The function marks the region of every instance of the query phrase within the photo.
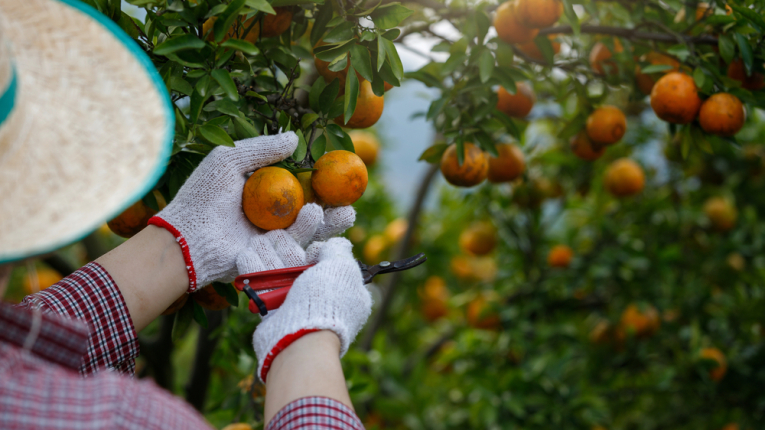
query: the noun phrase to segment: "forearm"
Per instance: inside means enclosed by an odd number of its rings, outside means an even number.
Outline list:
[[[150,225],[135,236],[118,247],[96,260],[113,278],[123,296],[136,330],[140,331],[158,316],[188,289],[188,277],[180,247],[170,232],[162,228]]]
[[[298,399],[311,396],[316,396],[332,398],[353,409],[347,389],[339,357],[340,347],[340,342],[338,338],[332,331],[323,330],[305,335],[291,344],[275,358],[267,376],[266,384],[265,421],[267,425],[277,412],[290,403]]]

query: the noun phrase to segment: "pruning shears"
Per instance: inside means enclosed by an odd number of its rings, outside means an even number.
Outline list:
[[[249,310],[253,313],[258,313],[263,316],[267,315],[269,310],[274,310],[281,306],[295,280],[306,270],[315,265],[301,266],[240,275],[234,280],[234,285],[237,290],[242,291],[249,297]],[[375,265],[367,265],[361,262],[358,263],[365,284],[371,283],[375,276],[381,274],[407,270],[424,263],[427,259],[423,252],[412,257],[396,261],[383,261]],[[270,290],[259,295],[255,292],[264,290]]]

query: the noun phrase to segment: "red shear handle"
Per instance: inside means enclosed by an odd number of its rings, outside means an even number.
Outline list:
[[[283,287],[278,289],[261,294],[258,295],[264,303],[269,311],[275,310],[281,306],[285,300],[288,293],[291,287]],[[249,300],[249,310],[253,313],[260,313],[259,309],[253,300]]]
[[[244,291],[244,286],[248,285],[253,291],[272,290],[258,295],[265,305],[267,310],[273,310],[279,308],[283,303],[290,289],[296,278],[313,265],[301,266],[253,273],[241,275],[236,278],[234,282],[235,288],[240,291]],[[255,302],[251,299],[249,302],[249,310],[254,313],[261,313]]]

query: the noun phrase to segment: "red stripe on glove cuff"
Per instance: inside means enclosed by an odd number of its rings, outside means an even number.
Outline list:
[[[153,216],[148,222],[148,225],[154,225],[165,229],[171,233],[176,239],[181,248],[189,279],[189,287],[187,291],[189,293],[193,293],[198,289],[197,284],[197,278],[193,262],[191,258],[188,245],[185,239],[180,232],[173,226],[163,219],[157,216]]]
[[[271,366],[273,361],[279,353],[286,349],[290,344],[307,334],[319,331],[321,329],[302,329],[294,333],[288,335],[281,339],[272,349],[265,358],[261,370],[260,378],[265,383],[267,374]]]

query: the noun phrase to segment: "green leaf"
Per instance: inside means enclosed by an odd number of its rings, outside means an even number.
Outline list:
[[[251,55],[257,55],[261,52],[256,46],[249,42],[244,40],[236,39],[228,39],[220,45],[225,48],[229,48],[240,51],[246,54]]]
[[[382,35],[383,37],[389,40],[394,41],[400,36],[401,32],[401,30],[397,28],[396,28],[385,31]]]
[[[379,7],[370,15],[377,29],[388,29],[396,27],[404,20],[412,14],[414,11],[396,3],[394,3]]]
[[[751,10],[747,7],[737,5],[732,2],[725,2],[725,4],[731,7],[734,11],[739,13],[747,18],[754,26],[758,27],[761,32],[765,27],[765,20],[761,14],[753,10]]]
[[[690,130],[691,138],[701,150],[709,154],[714,154],[714,152],[710,142],[704,132],[698,127],[691,125]]]
[[[385,47],[383,42],[384,38],[380,35],[378,35],[377,40],[377,47],[378,51],[377,56],[377,71],[379,72],[383,65],[385,61],[386,55]]]
[[[329,112],[330,108],[332,104],[337,98],[339,92],[340,84],[339,79],[335,79],[322,90],[319,100],[319,112]]]
[[[324,4],[324,0],[273,0],[271,3],[272,6],[277,7],[285,6],[300,5],[311,5],[315,4],[322,5]]]
[[[328,70],[335,72],[341,72],[345,70],[348,65],[348,54],[343,54],[332,60],[328,66]]]
[[[189,328],[194,317],[194,299],[189,299],[179,311],[175,314],[171,336],[172,341],[175,343],[179,342]]]
[[[192,299],[188,301],[193,302],[193,317],[196,322],[202,327],[207,328],[208,326],[208,320],[203,307],[196,302],[197,301]]]
[[[189,96],[193,93],[193,88],[187,81],[180,77],[172,76],[170,79],[170,83],[171,89],[182,94]]]
[[[234,123],[234,127],[240,139],[244,139],[254,137],[256,137],[260,135],[257,129],[252,125],[248,119],[240,117],[236,117],[233,119]]]
[[[464,162],[464,139],[460,135],[455,141],[456,147],[456,151],[458,162],[458,166],[462,166]]]
[[[218,17],[214,24],[213,29],[214,38],[217,43],[221,43],[237,18],[240,10],[244,7],[245,0],[233,0],[223,12]]]
[[[319,115],[315,113],[306,113],[301,119],[301,128],[306,129],[312,125],[319,117]]]
[[[190,120],[192,124],[196,124],[197,121],[202,109],[204,101],[207,99],[203,96],[197,91],[193,91],[190,101],[189,116]]]
[[[211,72],[212,77],[218,82],[228,97],[232,100],[236,101],[240,98],[235,84],[228,71],[224,69],[216,69]]]
[[[326,81],[322,78],[317,78],[309,91],[309,105],[312,110],[316,112],[322,112],[320,102],[320,95],[327,85]]]
[[[214,289],[220,296],[224,297],[229,304],[235,307],[238,306],[239,301],[237,289],[233,285],[229,283],[213,282],[212,284]]]
[[[180,36],[176,36],[168,39],[154,48],[154,54],[164,56],[168,54],[191,49],[201,49],[205,47],[205,42],[203,41],[193,34],[185,34]]]
[[[439,115],[442,111],[448,99],[447,97],[443,97],[431,102],[426,117],[427,120],[431,120]]]
[[[223,98],[206,104],[203,109],[205,112],[217,111],[233,117],[238,117],[243,114],[239,110],[239,108],[230,100],[225,98]]]
[[[420,156],[418,160],[421,161],[425,161],[429,163],[433,163],[440,162],[443,154],[449,146],[444,143],[440,143],[431,146],[424,151]]]
[[[344,123],[348,122],[355,111],[359,92],[359,83],[358,78],[353,67],[351,67],[346,78],[344,101]]]
[[[344,150],[352,152],[356,152],[355,151],[352,140],[348,134],[341,129],[339,125],[333,124],[328,125],[325,133],[333,149],[338,150]]]
[[[732,38],[728,35],[723,35],[718,38],[718,46],[721,56],[726,63],[730,63],[733,59],[735,54],[735,44]]]
[[[121,13],[119,20],[117,22],[120,27],[126,33],[131,37],[135,39],[140,35],[139,28],[138,30],[137,25],[130,16],[123,12],[119,12]]]
[[[355,42],[354,40],[351,40],[340,44],[328,46],[324,46],[314,49],[314,53],[316,57],[324,61],[331,61],[344,54],[349,52]]]
[[[372,68],[370,54],[369,50],[364,45],[354,44],[350,51],[351,57],[352,68],[359,72],[363,78],[371,82],[372,82],[374,78]]]
[[[399,80],[403,78],[404,74],[403,65],[398,54],[396,49],[394,43],[387,39],[383,38],[377,40],[382,40],[383,45],[389,62],[393,73]]]
[[[344,21],[344,22],[331,30],[323,39],[324,42],[331,43],[338,43],[347,41],[353,39],[354,33],[353,29],[357,26],[354,22]]]
[[[580,34],[580,23],[576,13],[573,8],[573,0],[562,0],[564,7],[564,13],[573,30],[573,35],[578,38]]]
[[[264,12],[268,14],[275,15],[276,13],[271,4],[270,4],[265,0],[246,0],[245,4],[246,6],[255,10]]]
[[[311,146],[311,156],[313,160],[317,160],[325,153],[326,149],[326,139],[325,134],[322,133],[318,138],[316,138]]]
[[[693,74],[693,78],[695,83],[698,88],[703,88],[705,83],[706,77],[702,68],[698,67],[694,70]]]
[[[741,56],[747,71],[747,75],[751,74],[754,61],[752,49],[746,37],[740,33],[736,33],[735,36],[738,43],[739,49]]]
[[[539,50],[542,54],[544,59],[547,64],[553,64],[554,60],[554,50],[551,42],[549,38],[545,35],[541,36],[537,36],[534,41],[535,44]]]
[[[495,66],[495,60],[489,49],[484,49],[479,59],[479,71],[480,79],[482,83],[486,83],[491,77]]]
[[[333,13],[332,2],[328,2],[319,8],[311,33],[310,42],[311,46],[316,46],[316,45],[324,34],[328,23],[332,18]]]
[[[646,74],[656,73],[660,72],[664,72],[673,69],[673,66],[669,65],[657,64],[653,64],[643,67],[641,67],[641,73]]]
[[[234,143],[232,139],[221,127],[214,125],[205,124],[200,126],[197,130],[199,135],[206,141],[212,144],[217,145],[223,146],[234,147]]]
[[[306,155],[307,151],[307,145],[306,140],[302,131],[297,129],[296,133],[299,139],[298,145],[292,156],[293,160],[299,161],[304,159]]]

